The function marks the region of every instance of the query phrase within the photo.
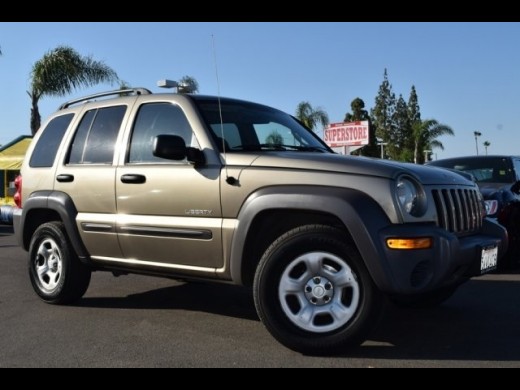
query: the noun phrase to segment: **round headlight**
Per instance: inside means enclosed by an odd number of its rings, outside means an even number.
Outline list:
[[[404,177],[397,180],[397,197],[400,204],[402,210],[408,214],[415,217],[419,217],[423,215],[425,211],[423,197],[423,195],[419,188],[418,184],[408,178]]]

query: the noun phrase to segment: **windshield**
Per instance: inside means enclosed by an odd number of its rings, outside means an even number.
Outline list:
[[[200,110],[203,117],[220,149],[225,145],[227,152],[254,151],[297,151],[330,152],[329,148],[313,133],[300,124],[296,119],[281,111],[257,104],[225,99],[221,100],[222,123],[220,117],[218,98],[207,98],[203,99],[197,98],[195,101]]]
[[[506,184],[513,183],[516,181],[514,173],[509,159],[500,157],[482,158],[475,157],[477,158],[468,158],[441,160],[430,163],[430,165],[453,169],[471,174],[475,177],[477,183],[499,183]]]

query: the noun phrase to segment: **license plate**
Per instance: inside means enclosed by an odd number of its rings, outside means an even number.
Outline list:
[[[498,247],[487,247],[489,248],[484,248],[482,251],[481,262],[481,273],[483,274],[491,271],[497,268],[498,256]]]

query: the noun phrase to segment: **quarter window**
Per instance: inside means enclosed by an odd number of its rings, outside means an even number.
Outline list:
[[[115,146],[123,118],[126,111],[126,106],[116,106],[87,111],[83,117],[76,132],[70,151],[67,163],[72,165],[77,164],[103,164],[107,165],[113,163]]]
[[[75,114],[67,114],[65,115],[59,116],[51,120],[44,130],[39,130],[43,132],[32,154],[29,165],[33,168],[48,168],[53,166],[60,145],[64,135]]]

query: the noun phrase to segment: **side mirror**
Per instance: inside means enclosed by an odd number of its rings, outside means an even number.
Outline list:
[[[520,181],[516,182],[511,188],[511,191],[514,193],[518,195],[520,195]]]
[[[178,136],[168,135],[159,135],[155,137],[153,149],[153,156],[169,160],[179,161],[184,160],[187,156],[187,148],[184,139]]]
[[[169,160],[178,161],[187,160],[195,165],[200,165],[205,163],[205,157],[202,151],[195,148],[187,147],[183,138],[178,136],[170,135],[159,135],[155,137],[153,149],[153,156]]]

